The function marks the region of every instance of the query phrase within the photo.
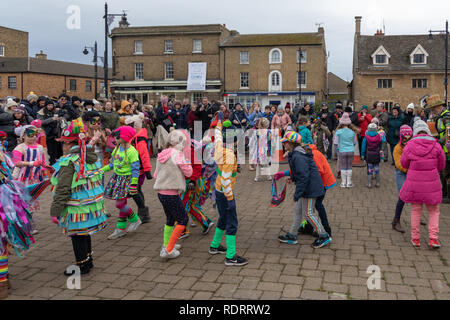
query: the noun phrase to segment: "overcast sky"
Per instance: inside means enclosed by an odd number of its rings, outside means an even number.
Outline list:
[[[157,0],[108,0],[109,13],[120,13],[126,9],[130,26],[178,25],[187,24],[225,24],[228,29],[237,29],[241,34],[256,33],[296,33],[317,31],[317,23],[324,24],[327,49],[330,53],[328,70],[348,81],[352,79],[353,40],[355,28],[354,16],[362,16],[362,34],[374,34],[378,28],[382,28],[384,23],[386,34],[426,34],[429,29],[438,30],[445,29],[445,21],[450,15],[450,0],[340,0],[315,0],[309,1],[297,0]],[[104,46],[104,24],[102,19],[105,1],[99,0],[0,0],[1,21],[0,25],[29,32],[29,55],[33,57],[42,49],[50,59],[90,64],[92,60],[92,55],[84,56],[81,52],[85,45],[91,46],[98,40],[99,55],[103,56]],[[80,29],[68,29],[67,22],[71,14],[66,11],[72,4],[80,8]],[[111,27],[118,27],[118,17]]]

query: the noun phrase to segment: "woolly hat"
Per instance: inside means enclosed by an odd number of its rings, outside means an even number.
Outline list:
[[[136,134],[136,130],[133,128],[129,126],[121,126],[114,131],[115,135],[118,136],[123,139],[126,143],[129,143],[131,140]]]
[[[344,112],[342,116],[339,121],[339,124],[346,125],[350,125],[352,123],[350,118],[347,112]]]
[[[371,123],[374,123],[378,125],[379,123],[379,119],[375,117],[373,119],[372,117]]]
[[[0,138],[7,137],[7,135],[4,131],[0,131]]]
[[[24,126],[20,126],[16,128],[15,127],[14,133],[21,138],[23,138],[23,136],[26,130],[29,129],[33,129],[37,130],[37,128],[35,126],[31,125],[26,125]]]
[[[51,105],[55,105],[55,102],[53,100],[49,99],[47,99],[45,103],[45,107],[51,104]]]
[[[83,106],[85,107],[89,105],[94,106],[94,104],[92,100],[85,100]]]
[[[8,110],[12,108],[13,107],[14,107],[18,106],[16,102],[13,100],[9,100],[8,98],[8,102],[6,104],[6,110]]]
[[[100,118],[101,116],[98,112],[94,110],[95,111],[87,111],[82,117],[82,118],[84,122],[88,122],[92,119],[96,117],[98,117]]]
[[[41,128],[42,124],[42,121],[40,119],[36,119],[32,121],[31,124],[32,125],[36,127],[37,128]]]
[[[281,140],[282,144],[284,142],[290,142],[298,144],[302,144],[302,140],[301,135],[294,131],[287,131],[284,136]]]
[[[372,131],[376,132],[377,130],[377,125],[375,123],[371,123],[368,125],[368,129],[366,130],[371,131]]]
[[[410,103],[407,107],[406,109],[408,110],[409,109],[413,109],[413,111],[415,107],[413,103]]]
[[[142,128],[142,124],[144,116],[140,113],[141,114],[134,115],[125,119],[125,125],[134,124],[134,127]]]
[[[18,113],[25,114],[26,112],[25,108],[21,105],[19,106],[17,106],[11,110],[13,110],[13,113]]]
[[[403,138],[408,135],[411,136],[413,135],[413,131],[411,127],[407,125],[402,125],[400,128],[400,143],[402,143]]]
[[[29,101],[33,99],[38,99],[38,96],[35,94],[30,94],[27,96],[27,100]]]
[[[421,131],[425,131],[428,135],[432,135],[431,134],[430,130],[428,126],[424,121],[419,118],[415,118],[413,128],[413,134],[414,136],[418,134]]]
[[[168,135],[167,139],[167,143],[174,147],[176,149],[180,151],[183,151],[184,145],[186,141],[186,137],[181,130],[172,130]]]
[[[364,110],[368,110],[368,106],[367,105],[363,105],[361,108],[361,110],[366,109]]]

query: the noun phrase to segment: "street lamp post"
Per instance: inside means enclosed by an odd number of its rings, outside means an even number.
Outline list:
[[[95,91],[94,96],[96,100],[98,97],[98,91],[97,86],[98,78],[97,59],[98,58],[97,53],[97,41],[95,41],[94,47],[85,47],[83,51],[83,54],[86,55],[89,53],[87,49],[89,48],[90,49],[94,51],[94,69],[95,67],[94,76],[95,80],[94,89]]]
[[[109,28],[109,24],[111,24],[114,19],[115,16],[122,16],[122,19],[126,20],[126,14],[125,12],[121,14],[109,14],[108,11],[108,6],[106,2],[105,3],[105,13],[103,17],[105,21],[105,42],[104,63],[104,87],[105,97],[107,100],[108,96],[108,44]]]
[[[302,105],[302,82],[301,65],[302,55],[301,46],[299,46],[299,53],[298,57],[299,61],[299,72],[298,78],[299,86],[299,102],[300,108]]]
[[[448,103],[448,39],[449,35],[448,24],[448,20],[446,20],[446,29],[444,30],[429,30],[429,38],[431,41],[432,37],[432,33],[437,33],[441,34],[443,33],[445,37],[445,50],[444,48],[445,54],[445,73],[444,80],[445,100],[445,104],[446,108],[449,108]]]

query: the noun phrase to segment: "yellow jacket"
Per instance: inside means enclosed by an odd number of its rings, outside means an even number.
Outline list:
[[[395,165],[395,167],[400,171],[404,173],[407,173],[407,169],[406,169],[403,167],[402,167],[400,159],[401,159],[402,154],[404,146],[403,147],[401,143],[399,143],[394,147],[393,154]]]
[[[228,149],[223,146],[222,125],[220,121],[219,121],[214,134],[215,151],[214,152],[214,159],[217,165],[217,173],[218,173],[215,186],[217,191],[223,192],[226,197],[229,202],[234,199],[233,191],[236,180],[237,168],[237,160],[234,154],[233,150]]]

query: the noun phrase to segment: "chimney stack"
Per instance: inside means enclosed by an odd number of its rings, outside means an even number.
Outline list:
[[[324,28],[323,27],[319,27],[318,29],[318,33],[323,34],[324,34]]]
[[[40,53],[36,54],[35,55],[36,58],[39,59],[43,60],[47,60],[47,55],[42,52],[44,51],[40,50]]]
[[[362,16],[355,16],[355,33],[356,35],[360,35],[361,33],[361,22]]]

